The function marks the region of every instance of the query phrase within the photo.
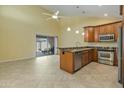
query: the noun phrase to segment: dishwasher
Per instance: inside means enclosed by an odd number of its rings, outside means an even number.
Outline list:
[[[75,52],[74,57],[74,71],[75,71],[81,68],[82,66],[82,51],[80,52]]]

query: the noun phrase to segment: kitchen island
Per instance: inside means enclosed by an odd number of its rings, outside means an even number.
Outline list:
[[[94,48],[89,48],[83,47],[85,48],[71,49],[66,49],[64,48],[60,49],[60,67],[61,69],[73,74],[73,73],[77,71],[86,65],[93,61],[94,61]]]

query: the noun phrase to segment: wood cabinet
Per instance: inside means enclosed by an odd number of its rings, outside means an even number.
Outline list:
[[[100,26],[96,26],[95,28],[94,26],[94,42],[99,42],[99,38],[100,30]]]
[[[73,64],[74,66],[73,61],[73,53],[69,52],[65,52],[61,51],[60,56],[60,68],[70,73],[73,73]]]
[[[114,66],[118,66],[118,58],[116,57],[118,57],[117,53],[117,49],[115,49],[114,52]]]
[[[107,34],[106,31],[107,33],[106,28],[106,26],[100,26],[100,31],[99,35],[103,35]]]
[[[100,29],[100,34],[114,34],[115,38],[115,43],[117,41],[118,35],[118,29],[122,26],[122,22],[117,22],[115,23],[109,24],[101,26]]]
[[[94,50],[93,49],[89,49],[91,50],[83,51],[82,58],[82,66],[84,66],[88,64],[93,61]]]
[[[89,63],[93,61],[93,56],[94,50],[92,49],[90,50],[88,50],[88,61]]]
[[[93,53],[93,60],[94,62],[98,62],[98,53],[97,48],[94,48]]]
[[[84,66],[89,63],[88,56],[88,51],[83,51],[82,58],[82,66]]]
[[[117,31],[119,27],[123,26],[122,25],[122,23],[123,22],[119,21],[117,22],[106,24],[96,26],[92,26],[84,27],[85,32],[84,30],[85,34],[84,35],[84,41],[87,42],[99,42],[99,35],[105,35],[110,34],[114,34],[115,38],[115,43],[117,41],[118,35],[118,31]]]
[[[124,5],[120,5],[120,15],[124,16]]]
[[[85,27],[87,28],[83,28],[85,29],[84,34],[85,34],[84,37],[84,41],[87,42],[94,42],[94,28],[92,27]]]
[[[109,34],[113,34],[114,32],[114,27],[113,26],[115,25],[111,24],[106,24],[108,25],[104,25],[100,26],[100,33],[98,34],[104,34],[102,35]]]
[[[89,50],[85,50],[78,52],[80,51],[76,52],[72,52],[66,51],[61,50],[60,55],[60,68],[70,73],[73,73],[81,68],[81,67],[86,65],[93,61],[93,51],[94,53],[93,49],[87,49]]]

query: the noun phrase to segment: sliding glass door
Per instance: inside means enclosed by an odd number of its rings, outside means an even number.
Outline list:
[[[50,55],[54,54],[54,37],[48,37],[40,36],[36,36],[36,48],[37,46],[36,51],[36,56],[41,56]]]

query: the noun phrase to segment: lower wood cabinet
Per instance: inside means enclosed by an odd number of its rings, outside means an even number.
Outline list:
[[[73,73],[78,70],[82,67],[90,63],[91,62],[98,62],[98,52],[97,48],[93,48],[93,49],[84,50],[79,52],[75,52],[61,51],[60,54],[60,68],[70,73]],[[117,66],[118,64],[117,54],[117,50],[115,50],[114,53],[114,66]]]
[[[73,61],[73,53],[69,52],[65,52],[61,51],[60,56],[60,68],[70,73],[73,73],[73,64],[74,66]]]
[[[118,57],[117,53],[117,49],[115,49],[114,52],[114,66],[118,66],[118,58],[116,57]]]
[[[93,60],[94,62],[98,62],[98,53],[97,48],[94,48],[93,53]]]
[[[84,66],[90,63],[91,61],[92,63],[93,57],[93,50],[92,49],[90,50],[85,50],[80,52],[72,53],[74,52],[62,51],[60,53],[60,68],[70,73],[73,73],[79,69],[83,66]]]
[[[88,51],[88,61],[91,62],[93,61],[93,56],[94,50],[92,49]]]
[[[83,51],[82,58],[82,66],[87,65],[89,63],[93,61],[93,57],[94,51],[93,49],[89,49],[91,50]]]
[[[88,56],[88,51],[83,51],[82,58],[82,66],[84,66],[89,63]]]

